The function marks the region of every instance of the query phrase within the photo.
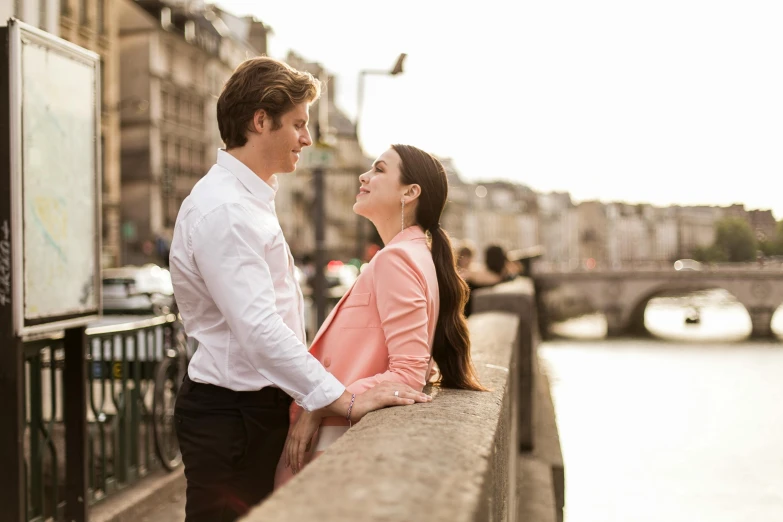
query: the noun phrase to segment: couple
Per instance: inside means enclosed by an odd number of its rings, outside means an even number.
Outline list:
[[[218,126],[226,148],[218,151],[217,162],[183,202],[176,222],[169,261],[175,294],[187,335],[199,342],[176,401],[175,420],[187,480],[186,521],[234,521],[289,478],[367,413],[380,408],[431,401],[421,390],[436,372],[442,386],[481,391],[471,360],[467,326],[462,312],[468,289],[457,273],[448,235],[438,225],[448,192],[446,173],[436,157],[410,146],[396,145],[382,154],[360,178],[354,211],[372,221],[385,245],[330,314],[307,351],[305,337],[302,294],[293,273],[293,260],[275,213],[276,173],[293,173],[302,148],[313,144],[308,130],[309,106],[320,96],[320,83],[309,74],[263,56],[243,62],[226,83],[217,103]]]

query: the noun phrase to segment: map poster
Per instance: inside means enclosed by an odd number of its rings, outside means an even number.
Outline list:
[[[8,27],[8,76],[10,80],[9,120],[10,180],[2,182],[10,185],[10,220],[0,219],[0,243],[6,235],[9,240],[12,292],[4,294],[0,280],[0,306],[12,306],[17,332],[20,336],[84,325],[100,314],[100,112],[99,57],[93,53],[12,19]]]

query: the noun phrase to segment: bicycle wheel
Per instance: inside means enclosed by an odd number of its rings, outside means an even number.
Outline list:
[[[176,434],[174,412],[177,394],[181,382],[177,359],[170,357],[164,357],[156,370],[152,420],[156,450],[164,468],[171,471],[181,465],[182,459]]]

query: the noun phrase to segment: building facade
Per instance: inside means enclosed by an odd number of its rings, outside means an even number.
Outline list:
[[[678,231],[677,252],[677,258],[689,258],[693,256],[696,249],[710,247],[715,241],[715,224],[726,215],[724,210],[719,207],[697,206],[675,206],[676,211]]]
[[[760,241],[767,241],[774,240],[777,234],[777,229],[778,225],[773,215],[771,210],[749,210],[747,213],[747,219],[756,237]]]
[[[348,260],[352,258],[365,259],[365,245],[374,240],[375,230],[369,221],[353,213],[353,207],[359,188],[359,176],[369,170],[373,160],[365,156],[357,138],[355,126],[334,102],[337,89],[336,79],[320,64],[308,61],[293,52],[286,57],[286,62],[296,69],[306,71],[322,81],[322,97],[310,107],[309,129],[314,142],[313,146],[305,148],[295,173],[278,176],[279,187],[276,197],[276,210],[287,241],[295,258],[299,260],[306,256],[313,256],[315,251],[315,235],[314,224],[317,219],[323,219],[325,238],[324,250],[328,259]],[[315,216],[316,198],[314,187],[314,174],[317,167],[323,167],[323,217]],[[316,143],[321,132],[321,143]]]
[[[536,195],[532,190],[523,185],[500,181],[479,183],[468,183],[462,180],[451,159],[441,159],[447,174],[449,189],[448,200],[440,223],[456,242],[464,241],[476,249],[476,261],[482,261],[484,252],[488,246],[497,245],[508,251],[537,245],[539,241],[539,233]]]
[[[223,85],[239,63],[266,50],[265,26],[260,21],[235,17],[217,8],[197,2],[166,2],[155,0],[134,1],[119,0],[120,19],[119,38],[122,64],[121,77],[122,187],[123,257],[125,264],[168,263],[168,249],[179,207],[194,185],[214,163],[217,149],[222,147],[216,121],[216,102]],[[261,47],[260,52],[249,44],[250,38]]]
[[[548,269],[565,271],[578,269],[580,264],[579,243],[579,213],[572,201],[569,194],[564,192],[553,192],[544,194],[537,194],[540,244],[543,248],[543,254],[540,266]]]
[[[0,0],[0,24],[5,25],[6,21],[11,18],[15,18],[56,36],[60,36],[60,18],[61,0]]]
[[[60,37],[99,54],[101,61],[101,139],[102,159],[103,253],[102,266],[116,266],[121,263],[120,218],[121,191],[119,114],[123,102],[120,96],[119,85],[118,2],[109,0],[61,0]]]
[[[120,166],[119,162],[120,140],[119,130],[118,47],[117,2],[106,0],[1,0],[0,5],[0,21],[14,17],[100,55],[101,76],[100,80],[102,171],[102,263],[104,267],[117,265],[120,261]]]
[[[608,222],[605,205],[598,201],[586,201],[578,204],[577,209],[579,228],[578,234],[580,263],[586,269],[598,268],[606,268],[609,263],[609,255],[607,249]]]

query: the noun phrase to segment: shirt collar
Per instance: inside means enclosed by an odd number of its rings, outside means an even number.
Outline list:
[[[395,236],[388,244],[389,245],[404,241],[407,241],[421,239],[426,239],[425,233],[418,225],[414,225],[404,229]]]
[[[252,194],[259,199],[266,202],[273,202],[278,188],[278,183],[276,175],[271,176],[268,183],[264,181],[259,177],[243,163],[223,149],[218,149],[217,158],[217,164],[232,173],[245,187]]]

